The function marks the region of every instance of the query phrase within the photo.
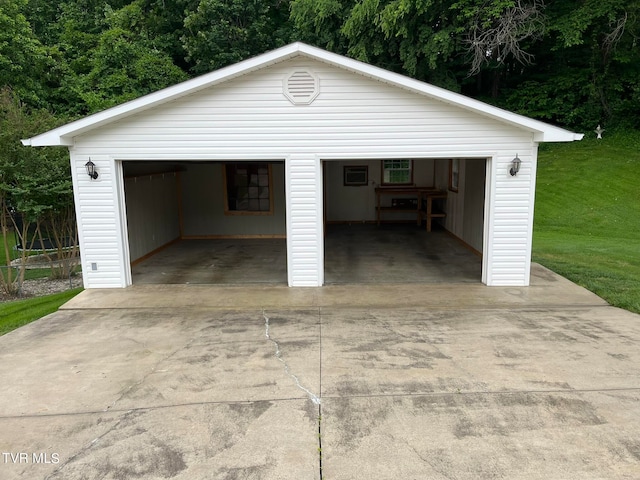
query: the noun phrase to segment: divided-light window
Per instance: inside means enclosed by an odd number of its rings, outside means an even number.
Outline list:
[[[273,198],[271,165],[267,163],[235,163],[224,165],[225,175],[225,214],[268,215],[273,214]]]
[[[413,173],[412,169],[413,163],[411,159],[391,159],[382,161],[382,185],[411,185],[413,182]]]

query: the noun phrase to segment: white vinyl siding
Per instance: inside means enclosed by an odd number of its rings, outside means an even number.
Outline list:
[[[84,260],[99,262],[99,271],[88,274],[89,286],[123,283],[116,264],[122,261],[122,252],[118,251],[115,186],[107,157],[117,160],[193,160],[246,161],[287,159],[288,219],[289,251],[290,283],[294,285],[317,285],[321,278],[322,238],[311,239],[321,218],[311,217],[296,223],[313,196],[322,207],[321,190],[306,191],[319,188],[321,177],[312,182],[310,176],[319,174],[319,161],[397,158],[491,158],[494,185],[489,218],[493,219],[495,237],[485,248],[491,268],[487,283],[497,285],[528,285],[531,225],[533,212],[532,196],[535,183],[531,163],[536,160],[532,133],[431,98],[320,62],[299,57],[232,80],[209,89],[142,112],[75,138],[72,161],[79,172],[90,156],[98,167],[101,177],[90,185],[86,173],[79,173],[79,216],[86,231],[83,240]],[[293,72],[302,69],[313,71],[318,77],[320,93],[310,105],[293,105],[283,93],[283,80]],[[517,177],[509,176],[507,166],[517,152],[524,163]],[[95,215],[104,215],[100,228],[101,235],[94,235]]]
[[[141,113],[76,139],[76,148],[80,150],[87,144],[93,153],[121,154],[140,159],[222,159],[284,158],[294,152],[318,155],[322,158],[409,158],[427,156],[425,150],[442,157],[473,156],[480,150],[485,154],[503,146],[513,155],[524,139],[530,149],[532,135],[450,105],[424,97],[357,75],[318,63],[303,61],[302,65],[311,64],[320,77],[321,93],[311,105],[292,105],[282,93],[282,79],[302,61],[289,61],[217,87]]]
[[[491,201],[492,220],[491,225],[490,251],[487,284],[497,286],[528,285],[530,264],[532,226],[534,205],[532,198],[535,185],[535,174],[531,164],[536,161],[534,151],[529,155],[519,155],[523,162],[520,171],[516,177],[510,176],[508,172],[512,160],[515,155],[507,156],[498,159],[495,163],[493,171],[494,186]]]
[[[288,282],[290,286],[318,286],[323,284],[323,258],[324,253],[322,211],[322,176],[320,160],[310,154],[290,157],[286,162],[287,196],[287,236]]]
[[[76,204],[84,285],[88,288],[114,288],[127,286],[127,278],[124,261],[125,253],[124,240],[118,200],[119,196],[116,164],[110,158],[101,156],[91,156],[92,160],[96,165],[99,176],[96,180],[89,179],[84,165],[88,159],[77,160],[76,153],[72,151],[71,158],[74,181],[74,193]]]

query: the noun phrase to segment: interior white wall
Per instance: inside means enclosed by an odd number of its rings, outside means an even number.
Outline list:
[[[484,207],[485,187],[486,160],[470,159],[462,162],[465,167],[465,180],[463,214],[463,229],[462,240],[479,252],[483,252]]]
[[[186,165],[186,171],[181,173],[181,180],[183,237],[193,237],[245,235],[263,235],[284,236],[286,232],[285,225],[286,219],[284,177],[284,163],[272,163],[272,181],[274,200],[274,210],[273,215],[226,215],[224,209],[224,188],[223,167],[222,163],[194,163]]]
[[[178,178],[176,173],[168,173],[128,178],[125,178],[126,213],[129,244],[130,260],[134,261],[162,246],[180,237],[178,203]]]
[[[325,180],[325,198],[326,218],[327,222],[371,222],[376,221],[376,197],[375,188],[381,185],[382,167],[382,160],[333,160],[324,162]],[[434,159],[414,159],[414,185],[429,187],[434,185]],[[344,166],[368,166],[368,184],[364,186],[344,186]],[[395,213],[387,220],[415,220],[415,214],[401,214]],[[381,198],[382,205],[389,205],[392,197],[403,197],[399,195],[386,195]]]
[[[438,159],[436,163],[435,182],[437,187],[447,191],[447,199],[444,207],[447,214],[443,224],[447,230],[481,253],[484,251],[483,239],[485,207],[486,159],[459,159],[459,179],[458,192],[449,190],[449,159]]]

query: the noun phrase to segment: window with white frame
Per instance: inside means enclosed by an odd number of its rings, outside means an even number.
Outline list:
[[[390,159],[382,161],[382,185],[411,185],[413,182],[413,161],[409,159]]]

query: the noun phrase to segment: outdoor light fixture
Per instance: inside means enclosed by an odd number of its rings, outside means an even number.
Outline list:
[[[89,160],[85,165],[87,172],[88,176],[95,180],[99,177],[98,173],[96,170],[96,166],[89,158]]]
[[[518,157],[518,154],[516,154],[516,157],[512,160],[511,165],[509,172],[511,176],[516,176],[516,175],[519,171],[521,163],[521,161]]]

